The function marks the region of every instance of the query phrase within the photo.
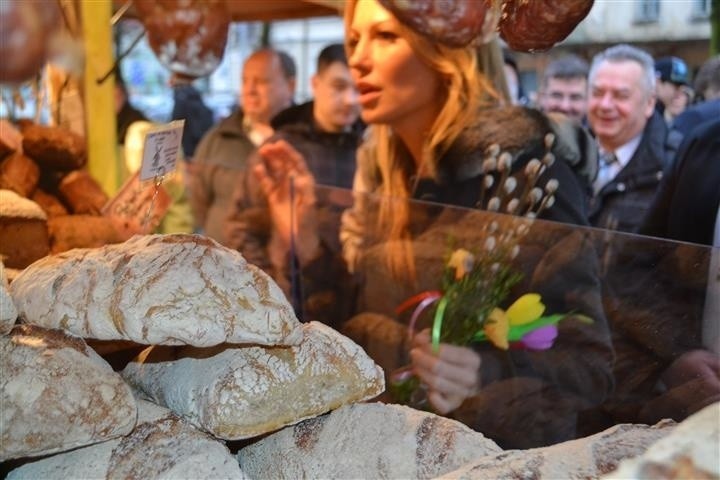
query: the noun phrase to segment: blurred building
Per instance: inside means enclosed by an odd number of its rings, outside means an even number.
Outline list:
[[[547,52],[528,54],[515,52],[524,91],[531,93],[537,91],[537,82],[549,60],[564,53],[573,52],[588,60],[597,52],[611,45],[625,42],[644,48],[656,57],[674,55],[683,58],[694,73],[708,57],[710,30],[709,14],[712,0],[595,0],[592,10],[567,39]],[[310,78],[314,72],[316,55],[326,44],[344,41],[343,23],[339,15],[298,20],[277,21],[270,24],[268,39],[273,46],[286,50],[296,61],[298,68],[297,102],[303,102],[311,97]],[[197,85],[218,119],[228,115],[237,104],[241,66],[246,56],[261,44],[264,32],[262,22],[232,23],[228,38],[226,53],[220,66],[210,77],[200,80]],[[134,105],[155,121],[167,121],[172,107],[171,92],[167,85],[169,74],[159,63],[145,42],[141,41],[124,61],[122,66]],[[120,52],[130,45],[141,29],[137,21],[122,22],[116,37],[116,44]]]

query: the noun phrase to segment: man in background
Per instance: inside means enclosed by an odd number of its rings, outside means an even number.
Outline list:
[[[655,111],[656,78],[654,61],[647,52],[629,45],[621,44],[602,51],[593,58],[589,76],[589,98],[588,121],[598,141],[601,159],[591,202],[589,219],[594,226],[629,232],[636,231],[650,204],[666,167],[674,157],[676,148],[666,143],[668,128],[659,113]]]
[[[655,69],[657,78],[656,87],[657,100],[655,109],[663,116],[667,124],[670,124],[674,118],[682,112],[689,102],[687,97],[689,86],[689,70],[686,64],[682,59],[672,56],[659,58],[655,63]]]
[[[354,178],[356,150],[361,140],[363,126],[359,118],[358,93],[350,73],[343,45],[334,43],[324,48],[318,56],[316,74],[310,79],[315,100],[284,110],[271,121],[276,132],[267,143],[284,140],[302,154],[309,169],[318,185],[350,189]],[[266,270],[288,294],[295,306],[298,317],[322,321],[331,325],[342,317],[339,310],[344,299],[334,298],[328,293],[334,290],[324,285],[304,285],[304,289],[299,289],[301,274],[290,247],[277,240],[273,226],[268,224],[268,200],[259,189],[257,179],[249,169],[243,183],[237,186],[232,210],[226,225],[226,236],[229,246],[242,252],[246,259]],[[346,204],[334,197],[339,192],[320,188],[318,192],[317,218],[323,248],[340,252],[339,235],[340,216]],[[336,272],[327,272],[327,281],[337,281],[341,268]],[[255,155],[252,164],[262,163],[263,159]],[[322,198],[326,194],[331,198]]]
[[[677,132],[683,137],[687,136],[695,127],[704,122],[711,120],[720,118],[720,55],[716,55],[705,62],[697,73],[694,86],[699,100],[699,102],[687,109],[673,120],[672,131]]]
[[[574,55],[569,55],[554,60],[550,62],[544,72],[540,89],[539,105],[541,110],[547,113],[561,113],[565,115],[577,125],[584,125],[588,106],[587,79],[589,67],[587,62],[578,56]]]
[[[272,135],[271,119],[278,113],[292,104],[296,80],[296,67],[291,57],[282,51],[266,48],[252,53],[245,62],[242,70],[241,108],[212,128],[202,139],[193,157],[192,179],[190,184],[191,198],[197,229],[222,244],[226,243],[224,224],[232,205],[233,193],[248,165],[249,160],[257,147]]]
[[[214,120],[212,110],[206,106],[199,91],[192,83],[194,78],[175,73],[170,77],[170,84],[173,90],[174,102],[170,120],[184,120],[182,143],[183,154],[186,161],[191,161],[198,144],[207,131],[212,127]]]

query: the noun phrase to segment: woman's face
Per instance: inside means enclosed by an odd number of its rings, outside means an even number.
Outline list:
[[[375,0],[359,0],[355,7],[347,37],[349,52],[349,66],[360,95],[359,99],[362,119],[367,123],[383,123],[398,128],[414,128],[428,130],[441,107],[442,97],[439,93],[440,75],[421,61],[415,54],[406,38],[401,36],[401,28],[395,17]]]

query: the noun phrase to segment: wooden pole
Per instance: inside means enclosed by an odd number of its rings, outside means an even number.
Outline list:
[[[111,0],[80,1],[83,37],[86,55],[86,62],[84,78],[84,100],[86,120],[86,131],[88,151],[88,171],[100,184],[108,195],[114,195],[118,190],[120,181],[118,153],[118,145],[116,135],[116,119],[114,95],[114,76],[110,76],[101,85],[97,81],[113,66],[112,29],[110,21],[112,13],[112,5]]]

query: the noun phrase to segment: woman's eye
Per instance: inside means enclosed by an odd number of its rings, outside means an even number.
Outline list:
[[[377,35],[377,37],[383,40],[387,40],[390,41],[395,40],[398,36],[395,32],[387,31],[378,31],[376,35]]]

